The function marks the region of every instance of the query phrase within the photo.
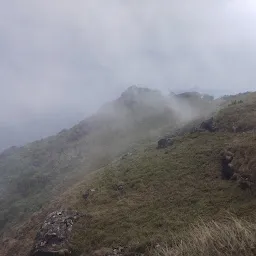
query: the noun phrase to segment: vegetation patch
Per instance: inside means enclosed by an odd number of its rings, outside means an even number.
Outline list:
[[[155,255],[158,256],[215,256],[219,255],[236,256],[252,256],[256,254],[256,224],[255,220],[251,221],[231,217],[221,222],[217,221],[201,222],[178,238],[177,236],[170,247],[162,247],[157,249]]]
[[[166,149],[158,150],[153,146],[141,151],[117,164],[108,167],[94,179],[92,183],[80,187],[80,195],[73,206],[80,211],[88,211],[92,216],[91,221],[80,220],[74,227],[74,232],[72,241],[73,245],[79,252],[89,253],[102,247],[128,246],[133,253],[138,252],[149,254],[158,243],[171,242],[174,233],[179,233],[186,229],[191,223],[195,223],[200,219],[207,221],[214,219],[218,220],[226,217],[226,210],[241,216],[248,216],[256,210],[256,198],[246,191],[242,191],[234,182],[223,180],[221,176],[221,160],[220,155],[224,145],[233,143],[234,138],[232,133],[206,133],[196,133],[182,137],[177,137],[173,145]],[[89,187],[96,190],[86,201],[82,196],[82,192]],[[250,140],[251,133],[237,138]],[[116,185],[120,183],[124,184],[122,190],[116,189]]]

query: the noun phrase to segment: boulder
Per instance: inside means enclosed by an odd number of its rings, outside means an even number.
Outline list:
[[[65,255],[71,255],[71,253],[69,245],[69,241],[72,229],[74,223],[81,215],[76,211],[66,210],[61,211],[57,211],[53,212],[47,216],[44,222],[36,236],[33,248],[30,253],[30,256],[47,256],[53,255],[58,256]]]
[[[159,140],[158,143],[158,148],[157,146],[158,150],[160,148],[165,148],[172,145],[173,144],[173,140],[169,138],[163,138]]]
[[[238,187],[242,189],[243,190],[250,190],[252,193],[252,188],[256,187],[255,186],[255,178],[252,173],[250,169],[246,170],[245,166],[241,166],[242,161],[238,158],[240,157],[241,159],[241,155],[232,153],[230,148],[226,149],[224,149],[221,153],[221,160],[222,168],[221,170],[222,178],[228,180],[234,181],[237,183]],[[248,164],[247,167],[248,169]]]
[[[213,117],[211,117],[211,118],[202,122],[200,126],[200,129],[206,130],[210,132],[215,132],[216,130],[215,125],[214,127]]]
[[[229,151],[225,150],[224,150],[221,155],[221,163],[222,167],[221,171],[222,177],[223,179],[227,179],[228,180],[232,178],[234,174],[235,173],[231,162],[232,162],[233,158],[233,153]]]

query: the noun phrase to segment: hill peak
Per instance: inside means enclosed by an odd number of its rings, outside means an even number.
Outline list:
[[[162,96],[160,91],[151,89],[144,87],[139,87],[135,85],[128,87],[121,95],[121,96],[119,99],[119,101],[129,102],[132,101],[139,101],[146,98],[151,97],[153,97],[158,96],[156,97]]]
[[[159,94],[159,91],[157,90],[150,89],[145,87],[141,87],[134,85],[130,86],[121,94],[121,96],[132,95],[137,95],[145,93],[149,93],[154,92],[154,93],[158,92]]]

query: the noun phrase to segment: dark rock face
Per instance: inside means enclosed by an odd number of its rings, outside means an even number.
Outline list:
[[[57,211],[50,214],[47,217],[36,237],[34,245],[30,255],[31,256],[66,255],[71,255],[69,248],[69,240],[72,229],[73,224],[80,216],[77,211],[72,211],[66,210],[64,211]]]
[[[233,171],[232,165],[231,163],[233,159],[233,155],[232,153],[228,151],[224,151],[222,154],[221,162],[222,168],[221,172],[222,176],[223,179],[227,179],[227,180],[231,179],[234,174],[234,169]]]
[[[239,170],[239,166],[237,166],[236,161],[237,163],[236,158],[234,154],[230,151],[229,150],[225,150],[221,153],[221,157],[222,171],[221,169],[222,178],[227,180],[236,181],[236,182],[238,186],[241,190],[249,190],[253,193],[252,189],[255,185],[255,178],[254,180],[252,174],[248,173],[244,173],[243,170]]]
[[[169,138],[163,138],[159,140],[158,143],[158,148],[157,146],[158,150],[160,148],[165,148],[172,145],[173,144],[173,140]]]
[[[212,132],[216,131],[216,128],[214,126],[213,117],[209,119],[202,122],[200,126],[200,129],[202,129],[206,130],[210,132]]]
[[[165,139],[160,139],[158,142],[158,148],[163,148],[167,147],[167,140]]]

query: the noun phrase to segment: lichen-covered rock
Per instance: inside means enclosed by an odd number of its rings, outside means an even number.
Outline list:
[[[29,256],[41,256],[60,255],[58,256],[65,255],[71,255],[69,248],[69,240],[72,229],[74,223],[81,215],[76,211],[66,210],[61,211],[55,211],[48,215],[36,236],[35,242],[32,250]]]

